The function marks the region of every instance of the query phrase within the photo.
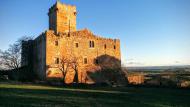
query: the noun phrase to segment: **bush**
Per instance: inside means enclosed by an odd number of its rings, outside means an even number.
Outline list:
[[[11,80],[15,81],[28,82],[32,82],[37,79],[39,79],[36,77],[38,77],[36,73],[34,72],[33,71],[33,70],[26,66],[25,67],[21,67],[17,69],[7,70],[1,71],[1,76],[8,75],[8,79]]]

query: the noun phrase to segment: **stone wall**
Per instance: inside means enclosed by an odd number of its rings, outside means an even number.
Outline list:
[[[129,84],[138,85],[144,84],[145,78],[144,80],[144,75],[138,74],[140,75],[135,74],[137,75],[129,75],[127,76]]]
[[[46,40],[45,36],[46,37],[44,33],[42,34],[35,39],[33,45],[33,67],[34,73],[35,71],[38,75],[38,78],[42,80],[45,80],[46,78],[46,61],[45,63],[46,59]]]
[[[22,45],[21,60],[21,65],[22,67],[30,65],[34,64],[33,63],[32,61],[34,60],[32,60],[33,56],[33,40],[28,40],[30,41],[22,41]]]
[[[87,72],[94,72],[101,69],[107,68],[116,68],[121,67],[120,54],[120,40],[116,39],[112,39],[104,38],[95,35],[90,31],[86,29],[77,31],[76,28],[76,14],[77,16],[76,6],[69,5],[63,4],[57,1],[49,10],[49,30],[37,37],[33,42],[33,54],[31,58],[33,59],[33,67],[34,71],[38,73],[39,77],[43,80],[48,79],[45,77],[51,78],[58,77],[62,77],[62,74],[59,69],[60,61],[63,57],[70,59],[74,59],[73,58],[77,59],[78,67],[78,74],[79,82],[84,83],[92,83],[96,81],[89,77]],[[66,83],[72,83],[74,78],[75,73],[73,69],[69,68],[69,72],[66,77]],[[55,63],[57,60],[59,63]]]
[[[59,69],[58,68],[58,64],[55,64],[56,57],[57,58],[61,59],[63,57],[71,58],[74,57],[78,58],[79,66],[79,72],[78,79],[79,77],[79,82],[93,82],[89,77],[88,79],[87,71],[92,72],[99,70],[101,66],[97,64],[95,63],[97,63],[96,59],[101,57],[102,56],[110,57],[110,60],[112,57],[119,61],[113,62],[108,62],[110,67],[118,66],[120,67],[121,66],[120,55],[120,41],[115,39],[107,39],[100,37],[96,36],[88,30],[86,29],[85,29],[83,30],[78,31],[74,32],[69,33],[71,34],[65,33],[59,33],[59,35],[54,35],[56,34],[52,31],[47,31],[46,36],[46,63],[48,67],[47,71],[48,77],[61,77],[62,75]],[[70,68],[70,70],[66,77],[67,83],[69,83],[73,82],[75,72]],[[90,47],[90,41],[94,41],[94,47]],[[87,64],[84,64],[84,59],[86,58],[87,60]],[[55,42],[58,42],[58,46],[55,45]],[[104,60],[109,60],[108,58]],[[78,47],[75,45],[78,44]],[[117,62],[118,64],[115,63]]]
[[[69,5],[63,4],[59,2],[58,2],[50,8],[49,11],[48,16],[49,14],[49,26],[50,30],[54,30],[56,33],[63,32],[76,31],[76,16],[77,14],[76,10],[76,6]]]

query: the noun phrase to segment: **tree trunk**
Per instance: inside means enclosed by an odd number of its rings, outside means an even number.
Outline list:
[[[79,83],[78,76],[78,70],[75,70],[74,82],[78,84]]]

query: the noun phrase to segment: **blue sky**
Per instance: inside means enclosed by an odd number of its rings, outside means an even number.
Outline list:
[[[78,13],[77,20],[77,28],[80,29],[87,28],[97,35],[113,38],[119,38],[121,41],[122,63],[128,66],[149,66],[172,65],[184,65],[190,64],[190,0],[60,0],[65,3],[76,5]],[[8,48],[9,44],[14,43],[18,38],[26,35],[31,36],[37,37],[39,34],[48,29],[48,15],[47,17],[48,10],[55,2],[57,0],[1,0],[0,5],[0,49],[4,50]]]

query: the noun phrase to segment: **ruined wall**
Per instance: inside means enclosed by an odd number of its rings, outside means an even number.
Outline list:
[[[56,57],[60,59],[64,56],[69,58],[76,57],[80,60],[78,60],[79,64],[79,72],[78,79],[79,77],[79,82],[94,82],[88,78],[87,71],[89,72],[93,72],[100,69],[101,66],[98,65],[96,61],[97,57],[99,61],[102,58],[107,57],[105,60],[108,60],[107,64],[110,64],[109,67],[121,66],[120,55],[120,42],[119,40],[107,39],[100,37],[96,36],[88,30],[87,29],[79,31],[69,33],[71,34],[65,33],[61,33],[58,35],[54,35],[56,34],[52,31],[48,31],[46,34],[46,63],[48,67],[46,72],[48,77],[59,77],[61,76],[61,72],[58,68],[58,64],[55,64]],[[67,83],[69,83],[73,82],[75,72],[71,69],[70,70],[66,77]],[[94,47],[90,47],[90,41],[94,41]],[[85,58],[87,58],[87,64],[83,63]],[[112,59],[111,63],[109,59],[107,59],[107,58],[113,59],[114,57],[114,62]],[[57,46],[55,45],[56,41],[58,41],[58,45]],[[78,47],[75,45],[78,44]]]
[[[27,66],[31,65],[32,67],[33,63],[32,61],[34,60],[32,60],[33,56],[33,40],[28,40],[30,41],[22,41],[22,45],[21,60],[21,66],[24,67],[22,66]]]
[[[33,69],[35,73],[36,71],[37,75],[38,73],[39,79],[44,80],[46,79],[46,61],[45,63],[46,59],[46,37],[44,33],[43,33],[35,39],[33,43]]]
[[[145,79],[144,76],[145,75],[142,75],[138,74],[140,75],[137,74],[135,75],[129,75],[127,76],[129,84],[137,85],[144,84]]]
[[[76,8],[75,6],[63,4],[59,2],[56,3],[56,4],[49,9],[49,14],[48,12],[49,18],[49,28],[50,30],[54,30],[55,32],[56,33],[63,32],[76,31],[76,14],[77,16]]]

